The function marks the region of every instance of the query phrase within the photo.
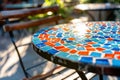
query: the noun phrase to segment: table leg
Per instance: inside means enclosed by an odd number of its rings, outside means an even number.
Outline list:
[[[101,74],[99,74],[99,80],[103,80],[103,75]]]
[[[94,16],[90,13],[88,12],[90,11],[86,11],[86,13],[90,16],[93,21],[95,21],[95,20]]]
[[[98,14],[99,17],[100,22],[101,20],[101,11],[99,11],[99,16]]]
[[[81,78],[83,80],[88,80],[85,75],[82,71],[77,71],[77,72]]]

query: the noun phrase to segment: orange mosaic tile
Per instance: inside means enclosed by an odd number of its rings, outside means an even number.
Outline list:
[[[55,31],[59,29],[57,28],[53,27],[55,28],[52,28],[50,29]]]
[[[70,50],[69,48],[64,48],[60,49],[60,51],[66,52]]]
[[[120,34],[120,32],[117,33]]]
[[[53,43],[55,43],[60,41],[60,38],[51,38]]]
[[[68,28],[63,28],[63,30],[68,31],[70,29]]]
[[[61,48],[65,48],[65,46],[55,46],[54,48],[58,50],[63,49]]]
[[[92,47],[86,47],[86,50],[89,51],[95,51],[96,49]]]
[[[89,55],[89,51],[79,51],[78,54],[81,55]]]
[[[45,39],[49,42],[51,42],[51,38],[49,38]]]
[[[74,54],[75,52],[76,54],[77,50],[73,49],[69,51],[71,52],[70,53]]]
[[[102,51],[106,49],[98,47],[99,48],[95,48],[97,49],[95,50]]]
[[[86,34],[85,37],[90,38],[90,35],[88,34]]]
[[[87,30],[87,32],[91,32],[91,30]]]
[[[112,38],[107,38],[107,40],[111,41],[112,40],[114,39]]]
[[[44,37],[46,39],[50,38],[49,37],[49,34],[45,34]]]
[[[100,31],[99,30],[95,30],[96,33]]]
[[[68,38],[68,40],[72,40],[71,41],[76,39],[74,38]]]
[[[78,44],[75,46],[82,46],[82,44]]]
[[[62,44],[66,43],[62,40],[60,40],[60,43]]]
[[[85,47],[93,47],[90,45],[85,45]]]
[[[120,55],[116,57],[118,58],[116,59],[119,59],[120,61]]]
[[[47,39],[48,41],[49,35],[50,34],[40,34],[39,37],[41,40],[46,40]]]
[[[46,45],[53,47],[55,46],[55,44],[50,42],[45,42]]]
[[[41,34],[40,33],[39,38],[41,38],[45,35],[43,34]]]
[[[115,51],[114,54],[119,54],[120,56],[120,52],[119,51]]]
[[[96,44],[96,42],[89,42],[86,44]]]
[[[110,59],[114,58],[114,54],[105,54],[105,56],[103,57],[108,58],[112,58]]]

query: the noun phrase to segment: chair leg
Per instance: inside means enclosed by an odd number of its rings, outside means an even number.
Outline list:
[[[79,75],[82,80],[87,80],[86,76],[85,75],[82,71],[76,71]]]
[[[11,32],[9,32],[11,40],[14,46],[18,56],[20,63],[21,66],[23,70],[25,77],[28,78],[28,76],[23,63],[19,52],[15,43],[13,33]]]
[[[103,75],[101,74],[99,74],[99,80],[103,80]]]

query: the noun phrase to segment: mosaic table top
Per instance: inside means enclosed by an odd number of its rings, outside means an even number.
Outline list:
[[[43,54],[50,54],[54,56],[60,57],[60,58],[79,63],[83,63],[95,65],[101,66],[105,66],[118,67],[119,69],[120,65],[120,22],[86,22],[84,23],[77,23],[73,24],[73,23],[66,24],[62,24],[46,28],[41,29],[33,35],[32,41],[35,46],[44,52],[48,52],[46,53]]]

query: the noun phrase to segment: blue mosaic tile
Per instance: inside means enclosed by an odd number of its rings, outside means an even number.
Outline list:
[[[54,46],[60,46],[62,45],[58,42],[54,44],[56,45]]]
[[[45,46],[39,49],[42,49],[40,50],[47,52],[49,50],[53,48],[49,46]]]
[[[53,49],[51,49],[47,51],[49,54],[53,54],[53,55],[57,53],[58,52],[60,51]]]
[[[73,49],[77,47],[75,46],[71,46],[73,45],[69,46],[66,46],[71,49]]]
[[[95,38],[90,39],[95,42],[98,42],[99,40]]]
[[[84,40],[87,42],[91,42],[91,40],[89,39]]]
[[[40,48],[44,46],[47,46],[43,43],[39,43],[35,45]]]
[[[49,30],[48,33],[49,34],[53,34],[53,30]]]
[[[60,37],[62,37],[62,33],[58,33],[56,36],[59,38]]]
[[[66,57],[70,54],[69,53],[63,52],[59,52],[59,53],[54,56],[57,56],[63,58],[68,58]]]
[[[94,44],[91,46],[96,47],[100,47],[102,45],[98,44]]]
[[[59,28],[57,31],[57,32],[62,33],[64,32],[62,28]]]
[[[96,36],[92,36],[92,38],[98,38],[97,34]]]
[[[108,49],[112,48],[111,47],[111,45],[104,45],[101,47]]]
[[[91,52],[90,56],[97,57],[101,57],[101,53],[97,52]]]
[[[98,43],[100,44],[104,44],[106,42],[103,40],[99,40]]]
[[[80,62],[91,63],[93,62],[93,58],[91,57],[81,57]]]
[[[46,42],[48,41],[46,40],[41,40],[41,42],[45,43]]]
[[[109,49],[107,49],[103,51],[103,53],[108,54],[112,54],[112,51]]]
[[[70,43],[74,41],[72,41],[68,40],[65,42]]]
[[[99,39],[100,37],[102,41],[103,42],[105,41],[103,40],[102,39],[104,39],[104,36],[100,35],[101,36],[98,36]]]
[[[40,30],[36,32],[38,34],[44,32],[45,29],[40,29]]]
[[[115,51],[120,51],[120,48],[119,47],[115,47],[111,49]]]
[[[37,44],[41,42],[41,41],[38,37],[34,37],[32,40],[33,43]]]
[[[99,35],[103,36],[103,32],[98,32],[98,36]]]
[[[114,59],[112,61],[112,66],[120,67],[120,60]]]
[[[69,59],[73,61],[79,61],[80,56],[76,55],[71,55],[66,58]]]
[[[115,40],[113,41],[120,42],[120,40],[118,39],[113,39]]]
[[[94,64],[101,65],[106,65],[106,66],[110,65],[108,59],[96,59],[96,63]]]
[[[77,50],[85,50],[85,48],[83,47],[77,47]]]
[[[72,44],[69,43],[65,43],[67,44],[64,44],[64,46],[68,46]]]
[[[110,36],[103,36],[106,38],[110,38]]]
[[[50,35],[49,38],[56,38],[54,35]]]
[[[34,37],[38,37],[39,35],[39,33],[36,33],[32,36]]]

